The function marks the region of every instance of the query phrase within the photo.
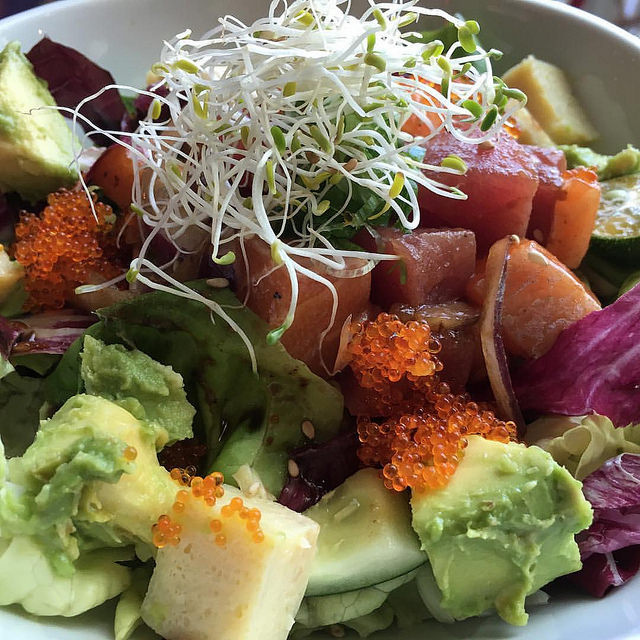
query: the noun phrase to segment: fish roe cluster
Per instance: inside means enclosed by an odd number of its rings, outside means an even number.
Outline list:
[[[244,505],[242,498],[238,497],[234,497],[228,504],[222,507],[220,513],[223,518],[229,518],[237,515],[240,519],[244,520],[247,531],[252,535],[253,542],[258,543],[264,541],[264,533],[260,527],[261,513],[259,509],[255,508],[249,508]]]
[[[201,499],[210,507],[214,506],[218,500],[224,496],[224,488],[222,485],[224,481],[224,477],[222,473],[218,472],[214,472],[203,478],[195,474],[195,467],[189,467],[185,469],[175,468],[171,470],[170,475],[173,480],[183,487],[188,487],[190,491],[183,489],[176,494],[176,503],[173,510],[180,511],[184,509],[184,503],[190,495],[196,498]],[[183,506],[176,506],[180,504]]]
[[[213,507],[219,499],[223,497],[225,493],[223,485],[224,477],[222,473],[214,472],[203,478],[196,475],[195,467],[189,467],[185,469],[179,468],[172,469],[170,473],[171,478],[181,487],[177,493],[172,509],[174,513],[174,518],[178,518],[185,510],[187,502],[191,499],[201,499],[208,507]],[[246,528],[255,544],[264,541],[264,533],[260,527],[261,513],[259,509],[246,507],[241,497],[235,497],[220,509],[220,517],[212,518],[208,524],[214,536],[215,544],[222,547],[226,546],[227,539],[224,533],[224,525],[223,520],[237,515],[241,519],[245,521]],[[160,542],[164,545],[177,545],[180,541],[179,537],[180,529],[171,536],[160,537]],[[161,524],[160,520],[172,522],[170,516],[161,516],[153,531],[153,541],[156,546],[156,533]],[[168,526],[163,524],[164,529]]]
[[[87,196],[83,191],[61,190],[48,196],[48,204],[40,215],[23,213],[15,228],[16,240],[12,249],[15,258],[25,269],[25,288],[28,294],[26,308],[30,310],[59,309],[72,299],[76,287],[99,278],[109,280],[121,274],[122,270],[116,263],[116,241],[113,229],[116,218],[111,208],[94,198],[95,217]]]
[[[358,434],[361,444],[358,454],[362,462],[368,466],[382,466],[385,487],[401,492],[408,487],[418,491],[443,487],[455,472],[467,443],[467,436],[476,435],[506,443],[515,439],[516,428],[514,423],[500,421],[492,411],[473,402],[464,394],[441,393],[434,403],[427,402],[421,411],[390,418],[381,424],[364,417],[358,420]]]
[[[167,546],[177,546],[181,540],[179,536],[182,530],[181,524],[173,521],[169,515],[161,515],[156,523],[152,526],[152,539],[154,546],[161,549]]]
[[[429,391],[438,373],[443,367],[437,356],[441,349],[441,343],[432,334],[428,323],[421,321],[402,322],[396,315],[381,313],[375,320],[353,324],[351,328],[353,336],[346,348],[352,357],[350,365],[360,386],[376,391],[376,401],[380,406],[381,414],[389,414],[398,403],[406,406],[412,398],[421,405],[422,394]],[[420,392],[417,397],[414,391]]]
[[[354,337],[348,348],[353,357],[350,365],[362,388],[372,388],[385,400],[380,414],[389,418],[379,422],[366,417],[358,417],[359,458],[367,466],[381,466],[385,487],[398,491],[410,488],[420,491],[444,486],[457,468],[469,435],[480,435],[486,438],[506,442],[516,438],[515,423],[500,421],[487,405],[473,402],[468,394],[453,394],[447,384],[440,381],[437,372],[443,368],[436,356],[442,346],[431,335],[428,323],[421,321],[402,322],[395,316],[380,314],[376,320],[353,326]]]

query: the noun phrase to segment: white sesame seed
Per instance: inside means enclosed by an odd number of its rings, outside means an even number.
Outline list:
[[[298,477],[300,472],[297,463],[293,460],[291,458],[288,462],[288,472],[291,477]]]
[[[304,435],[309,439],[313,439],[315,436],[315,429],[313,423],[308,420],[304,420],[301,425],[301,429]]]
[[[206,284],[211,287],[216,288],[225,288],[229,286],[229,280],[225,278],[220,277],[218,278],[213,278],[206,280]]]

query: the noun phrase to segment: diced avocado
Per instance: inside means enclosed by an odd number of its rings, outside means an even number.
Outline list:
[[[531,54],[504,74],[503,79],[510,87],[519,89],[527,95],[527,109],[556,144],[583,144],[591,142],[597,138],[597,133],[573,93],[567,77],[559,67],[535,58]]]
[[[573,535],[589,526],[592,518],[591,508],[581,493],[581,485],[543,449],[514,443],[506,444],[471,436],[459,467],[447,486],[437,490],[414,493],[412,499],[413,525],[429,558],[436,582],[443,595],[441,607],[456,620],[478,615],[495,607],[499,615],[508,622],[519,625],[525,624],[528,617],[524,609],[525,597],[557,577],[581,569],[580,554]]]
[[[24,275],[24,268],[16,261],[12,261],[9,257],[2,244],[0,244],[0,304],[6,301]]]
[[[176,518],[182,528],[177,546],[166,546],[158,551],[155,568],[142,608],[142,619],[155,631],[168,640],[286,640],[303,597],[315,548],[319,527],[315,522],[276,503],[259,499],[242,497],[247,509],[259,509],[261,513],[260,526],[265,538],[260,542],[254,541],[252,532],[248,530],[247,521],[238,515],[227,515],[221,510],[242,493],[225,485],[225,495],[213,506],[207,506],[203,500],[192,498],[185,502],[185,509]],[[211,520],[221,522],[221,531],[214,533],[211,527]],[[223,542],[216,536],[225,536]]]
[[[31,64],[21,52],[19,43],[11,42],[0,54],[0,168],[0,191],[17,192],[24,198],[31,201],[37,201],[61,187],[73,185],[77,179],[77,172],[73,165],[72,134],[61,114],[54,109],[55,102],[43,81],[36,77]]]
[[[320,524],[320,535],[318,541],[318,551],[314,560],[307,590],[307,596],[316,596],[351,591],[384,582],[407,573],[424,563],[427,557],[420,549],[420,543],[410,524],[410,511],[406,495],[386,489],[376,469],[363,469],[354,474],[335,490],[324,496],[320,502],[306,511],[305,515]]]
[[[614,155],[600,154],[587,147],[582,147],[578,145],[564,145],[560,146],[567,159],[567,165],[569,169],[581,166],[593,168],[597,171],[599,180],[604,181],[639,172],[640,168],[640,150],[630,145]]]
[[[128,412],[112,402],[96,396],[79,395],[70,399],[50,420],[43,422],[34,442],[21,458],[9,460],[12,481],[25,486],[59,473],[69,458],[69,454],[85,441],[102,438],[120,443],[119,450],[128,446],[135,449],[135,458],[128,473],[123,473],[116,483],[91,481],[83,485],[73,522],[83,537],[100,537],[111,540],[113,536],[123,540],[151,544],[151,527],[159,516],[171,508],[175,495],[175,485],[168,473],[157,461],[154,432]]]
[[[118,404],[156,431],[156,448],[161,449],[168,443],[193,437],[192,424],[195,410],[187,400],[182,377],[170,367],[157,362],[141,351],[135,349],[129,350],[120,344],[108,345],[87,335],[84,339],[81,357],[81,375],[88,394],[101,396]]]

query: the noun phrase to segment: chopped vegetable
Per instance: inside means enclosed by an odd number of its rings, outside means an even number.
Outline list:
[[[640,172],[608,180],[601,183],[602,197],[591,240],[591,250],[599,256],[615,264],[633,268],[640,266]]]
[[[553,415],[541,417],[528,425],[526,441],[530,444],[534,444],[550,452],[554,460],[569,470],[576,479],[581,480],[595,471],[608,460],[621,453],[640,454],[640,424],[631,425],[624,427],[616,427],[609,418],[596,414],[591,415],[570,417]]]
[[[357,453],[359,442],[357,435],[354,430],[345,430],[324,443],[310,442],[304,446],[290,452],[290,459],[295,465],[290,465],[288,480],[281,492],[278,501],[294,511],[303,512],[317,502],[321,497],[341,484],[360,467],[360,463]],[[316,430],[310,422],[314,434],[306,433],[308,438],[314,438]]]
[[[481,344],[490,384],[501,416],[515,424],[521,437],[524,432],[524,421],[514,393],[502,335],[503,323],[503,310],[509,265],[514,247],[519,244],[518,236],[510,236],[493,244],[487,259],[485,274],[487,289],[480,319],[480,328]]]
[[[625,453],[607,461],[600,468],[589,475],[583,482],[583,493],[594,509],[594,520],[591,526],[577,537],[584,565],[583,570],[569,577],[595,596],[601,597],[612,587],[617,587],[629,580],[640,568],[640,491],[640,455]]]
[[[121,122],[126,112],[125,106],[117,90],[106,88],[114,84],[113,76],[107,71],[98,66],[76,50],[45,37],[28,52],[27,57],[34,67],[36,74],[46,82],[58,106],[75,110],[85,99],[92,98],[80,107],[80,113],[99,129],[119,131]],[[98,144],[108,144],[108,138],[94,134],[91,139]],[[80,119],[80,125],[85,123]]]

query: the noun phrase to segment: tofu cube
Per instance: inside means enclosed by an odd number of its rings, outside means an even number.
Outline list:
[[[245,497],[236,489],[224,485],[225,494],[212,507],[189,493],[179,514],[172,513],[171,519],[181,527],[173,542],[158,551],[155,570],[142,606],[142,617],[148,625],[167,640],[286,640],[306,589],[319,531],[317,523],[277,503],[262,499]],[[253,516],[249,510],[259,510],[261,515],[258,523]]]
[[[533,117],[556,144],[588,144],[597,138],[597,133],[584,111],[574,96],[568,78],[560,68],[554,65],[537,59],[530,55],[504,74],[503,79],[510,87],[522,90],[528,97],[527,107]]]

